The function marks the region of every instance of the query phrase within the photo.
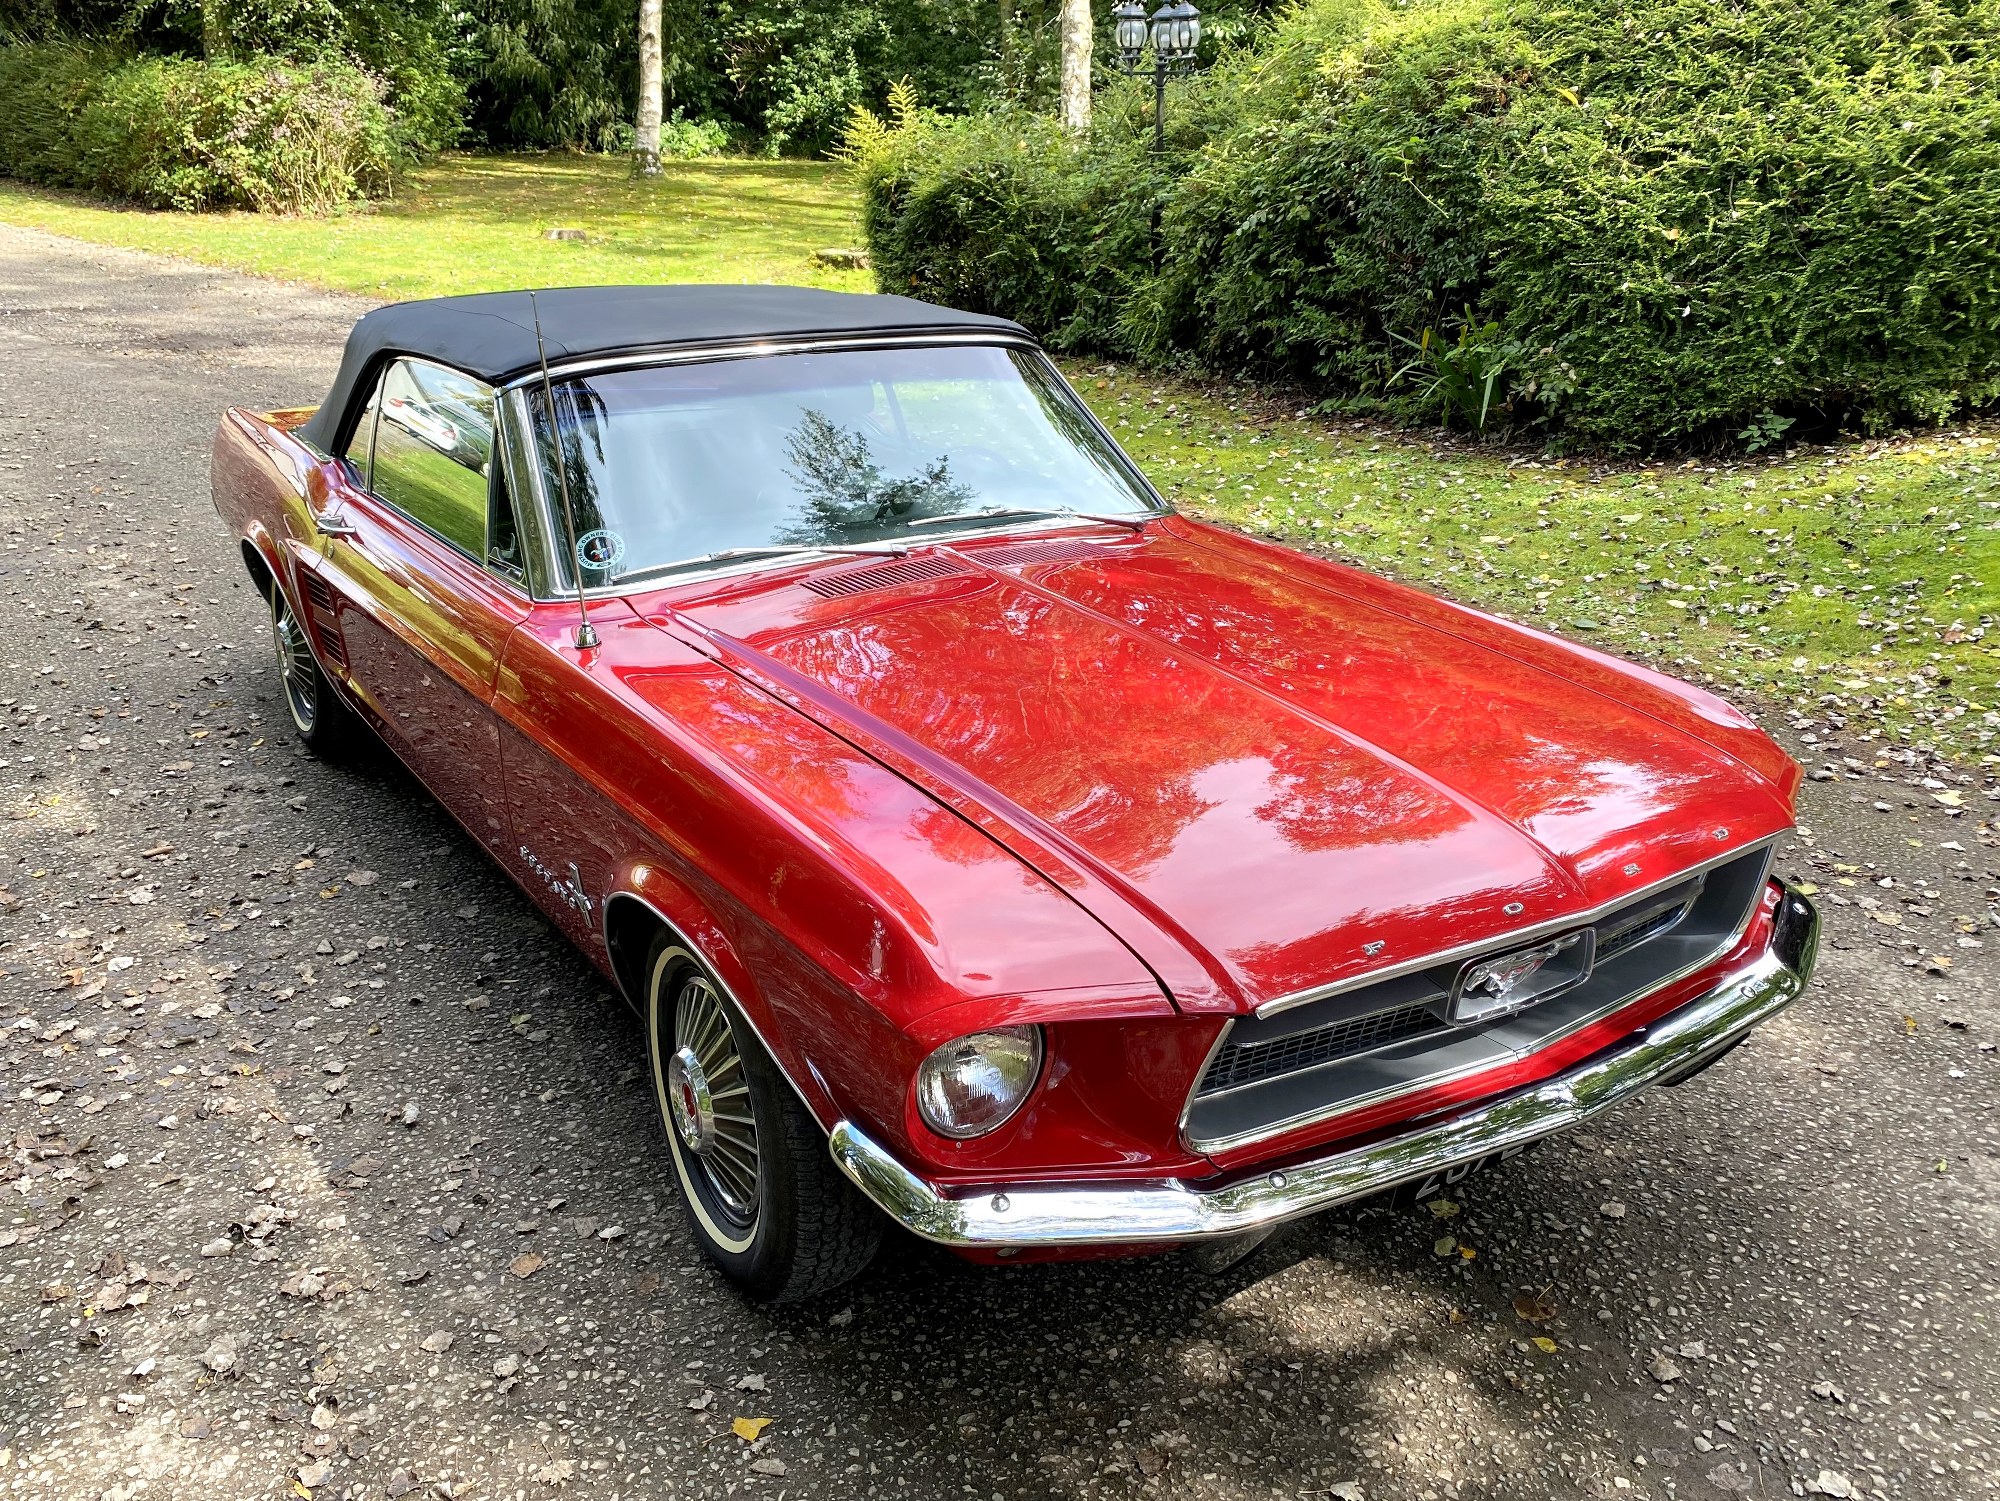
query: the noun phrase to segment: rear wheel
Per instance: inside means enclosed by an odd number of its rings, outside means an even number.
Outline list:
[[[665,933],[652,946],[647,966],[647,1028],[652,1077],[668,1145],[693,1229],[710,1259],[749,1296],[768,1303],[798,1301],[846,1282],[865,1268],[880,1242],[881,1217],[838,1171],[827,1150],[824,1133],[780,1073],[740,1013],[694,954]]]
[[[273,644],[280,676],[280,688],[298,736],[314,752],[322,755],[342,751],[352,744],[356,731],[356,720],[319,667],[304,620],[293,609],[283,589],[273,583],[270,593]]]

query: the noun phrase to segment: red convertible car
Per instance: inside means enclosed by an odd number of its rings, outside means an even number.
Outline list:
[[[1020,326],[898,298],[778,288],[642,287],[474,295],[382,308],[355,326],[329,399],[315,410],[227,413],[213,448],[214,499],[271,611],[281,685],[298,733],[315,751],[378,734],[642,1013],[667,1154],[706,1252],[754,1297],[800,1298],[856,1274],[889,1220],[977,1260],[1248,1247],[1280,1222],[1400,1186],[1424,1193],[1712,1061],[1801,992],[1815,957],[1817,915],[1771,874],[1773,843],[1791,827],[1799,770],[1752,722],[1708,693],[1598,652],[1172,512]]]

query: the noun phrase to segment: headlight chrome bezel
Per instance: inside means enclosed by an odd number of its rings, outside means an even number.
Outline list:
[[[913,1087],[917,1114],[927,1129],[950,1141],[972,1141],[992,1134],[1017,1116],[1038,1085],[1046,1052],[1041,1026],[1016,1025],[983,1029],[951,1040],[934,1049],[919,1065]],[[982,1090],[994,1103],[976,1115],[969,1110],[975,1089]],[[985,1079],[975,1077],[984,1068]]]

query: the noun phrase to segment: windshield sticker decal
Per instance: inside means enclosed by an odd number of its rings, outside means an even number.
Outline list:
[[[602,571],[614,568],[625,557],[626,545],[621,535],[609,529],[596,529],[576,539],[575,551],[578,561],[586,568]]]

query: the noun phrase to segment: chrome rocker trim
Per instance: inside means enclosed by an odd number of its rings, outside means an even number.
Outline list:
[[[1675,1082],[1712,1061],[1800,995],[1813,969],[1819,937],[1819,915],[1804,897],[1782,886],[1771,946],[1702,996],[1635,1034],[1624,1045],[1549,1080],[1396,1137],[1208,1190],[1177,1180],[1080,1187],[1034,1184],[981,1189],[974,1197],[948,1197],[914,1174],[851,1121],[839,1121],[830,1135],[831,1154],[848,1177],[894,1220],[924,1239],[957,1248],[1054,1247],[1196,1242],[1253,1233],[1575,1127],[1650,1085]]]

